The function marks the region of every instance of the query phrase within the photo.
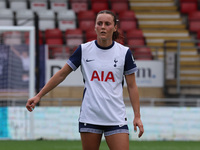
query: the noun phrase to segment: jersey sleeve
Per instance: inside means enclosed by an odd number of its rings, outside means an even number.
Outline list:
[[[81,64],[81,50],[82,52],[81,48],[81,44],[70,57],[67,61],[67,63],[73,70],[74,72]]]
[[[138,68],[137,67],[134,59],[132,54],[130,50],[128,48],[128,50],[125,57],[124,73],[124,75],[128,75],[136,72]]]

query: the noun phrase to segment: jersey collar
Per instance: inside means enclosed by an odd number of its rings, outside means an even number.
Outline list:
[[[107,47],[103,47],[99,45],[98,44],[96,39],[95,42],[95,43],[98,48],[106,50],[107,49],[109,49],[113,47],[114,43],[114,40],[111,45]]]

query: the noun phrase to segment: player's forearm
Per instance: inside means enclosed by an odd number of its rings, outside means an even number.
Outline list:
[[[132,105],[134,113],[134,116],[140,118],[140,106],[139,95],[137,86],[133,86],[135,87],[128,87],[129,97],[130,97],[130,101]]]

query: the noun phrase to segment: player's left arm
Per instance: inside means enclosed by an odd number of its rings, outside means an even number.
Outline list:
[[[137,131],[137,125],[140,131],[138,135],[138,137],[141,137],[144,132],[143,124],[141,120],[140,111],[140,107],[139,94],[138,89],[136,83],[135,77],[135,73],[131,73],[133,74],[125,75],[125,76],[127,84],[127,87],[129,95],[130,100],[133,108],[134,114],[134,119],[133,123],[134,125],[134,131]]]

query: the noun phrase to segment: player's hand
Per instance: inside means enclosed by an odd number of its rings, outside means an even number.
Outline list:
[[[26,107],[28,111],[32,112],[34,109],[36,105],[40,100],[40,98],[36,96],[34,97],[30,99],[29,98],[26,104]]]
[[[143,124],[140,118],[134,118],[133,124],[134,126],[134,131],[137,132],[137,126],[139,128],[139,132],[138,136],[139,138],[143,135],[144,131]]]

